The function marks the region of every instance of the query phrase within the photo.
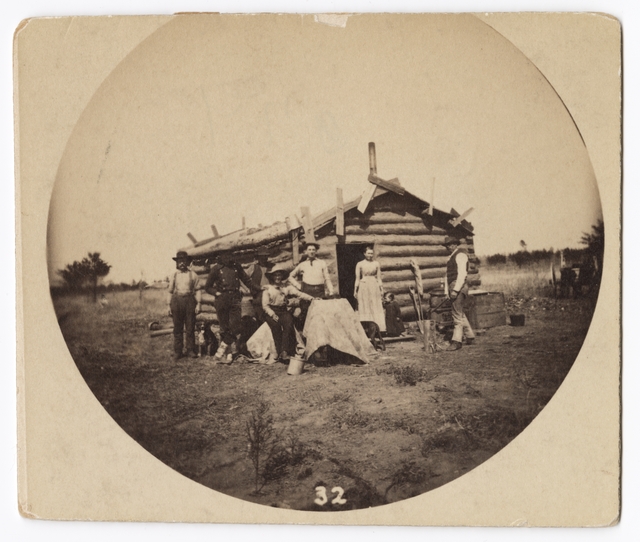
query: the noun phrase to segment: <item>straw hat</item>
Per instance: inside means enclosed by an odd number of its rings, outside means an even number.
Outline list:
[[[277,273],[281,273],[285,276],[283,276],[283,280],[289,277],[290,272],[287,266],[286,265],[281,263],[282,264],[277,264],[271,269],[265,272],[265,275],[270,279]]]

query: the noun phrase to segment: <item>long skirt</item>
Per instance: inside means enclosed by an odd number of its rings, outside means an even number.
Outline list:
[[[360,321],[372,321],[379,325],[380,331],[386,331],[386,326],[385,315],[382,304],[382,296],[379,285],[376,278],[372,276],[366,276],[361,279],[359,285],[357,294],[358,308],[358,316]]]

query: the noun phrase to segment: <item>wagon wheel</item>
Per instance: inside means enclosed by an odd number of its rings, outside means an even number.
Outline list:
[[[553,294],[555,299],[557,299],[558,295],[558,281],[556,277],[556,271],[555,266],[552,262],[551,265],[550,269],[551,275],[551,284],[553,288]]]

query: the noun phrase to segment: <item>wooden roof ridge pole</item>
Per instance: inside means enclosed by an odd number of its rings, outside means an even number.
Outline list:
[[[197,240],[189,231],[187,234],[188,237],[194,245],[197,244],[198,241]]]
[[[302,221],[305,232],[305,242],[315,242],[315,235],[310,209],[308,206],[302,206],[300,210],[302,215]]]
[[[344,211],[344,206],[342,189],[338,186],[336,193],[336,236],[345,236]]]
[[[401,186],[398,178],[397,177],[390,180],[386,180],[382,179],[376,175],[370,175],[368,179],[370,183],[400,195],[404,195],[405,191],[404,187]]]
[[[471,207],[462,214],[451,220],[449,222],[450,225],[455,228],[456,227],[464,221],[464,220],[474,209],[475,208]]]

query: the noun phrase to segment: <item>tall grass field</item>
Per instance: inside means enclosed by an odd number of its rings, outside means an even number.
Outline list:
[[[489,291],[503,292],[505,296],[538,297],[553,297],[553,287],[550,283],[551,279],[551,262],[543,261],[520,266],[511,262],[500,264],[484,264],[480,266],[481,289]]]

